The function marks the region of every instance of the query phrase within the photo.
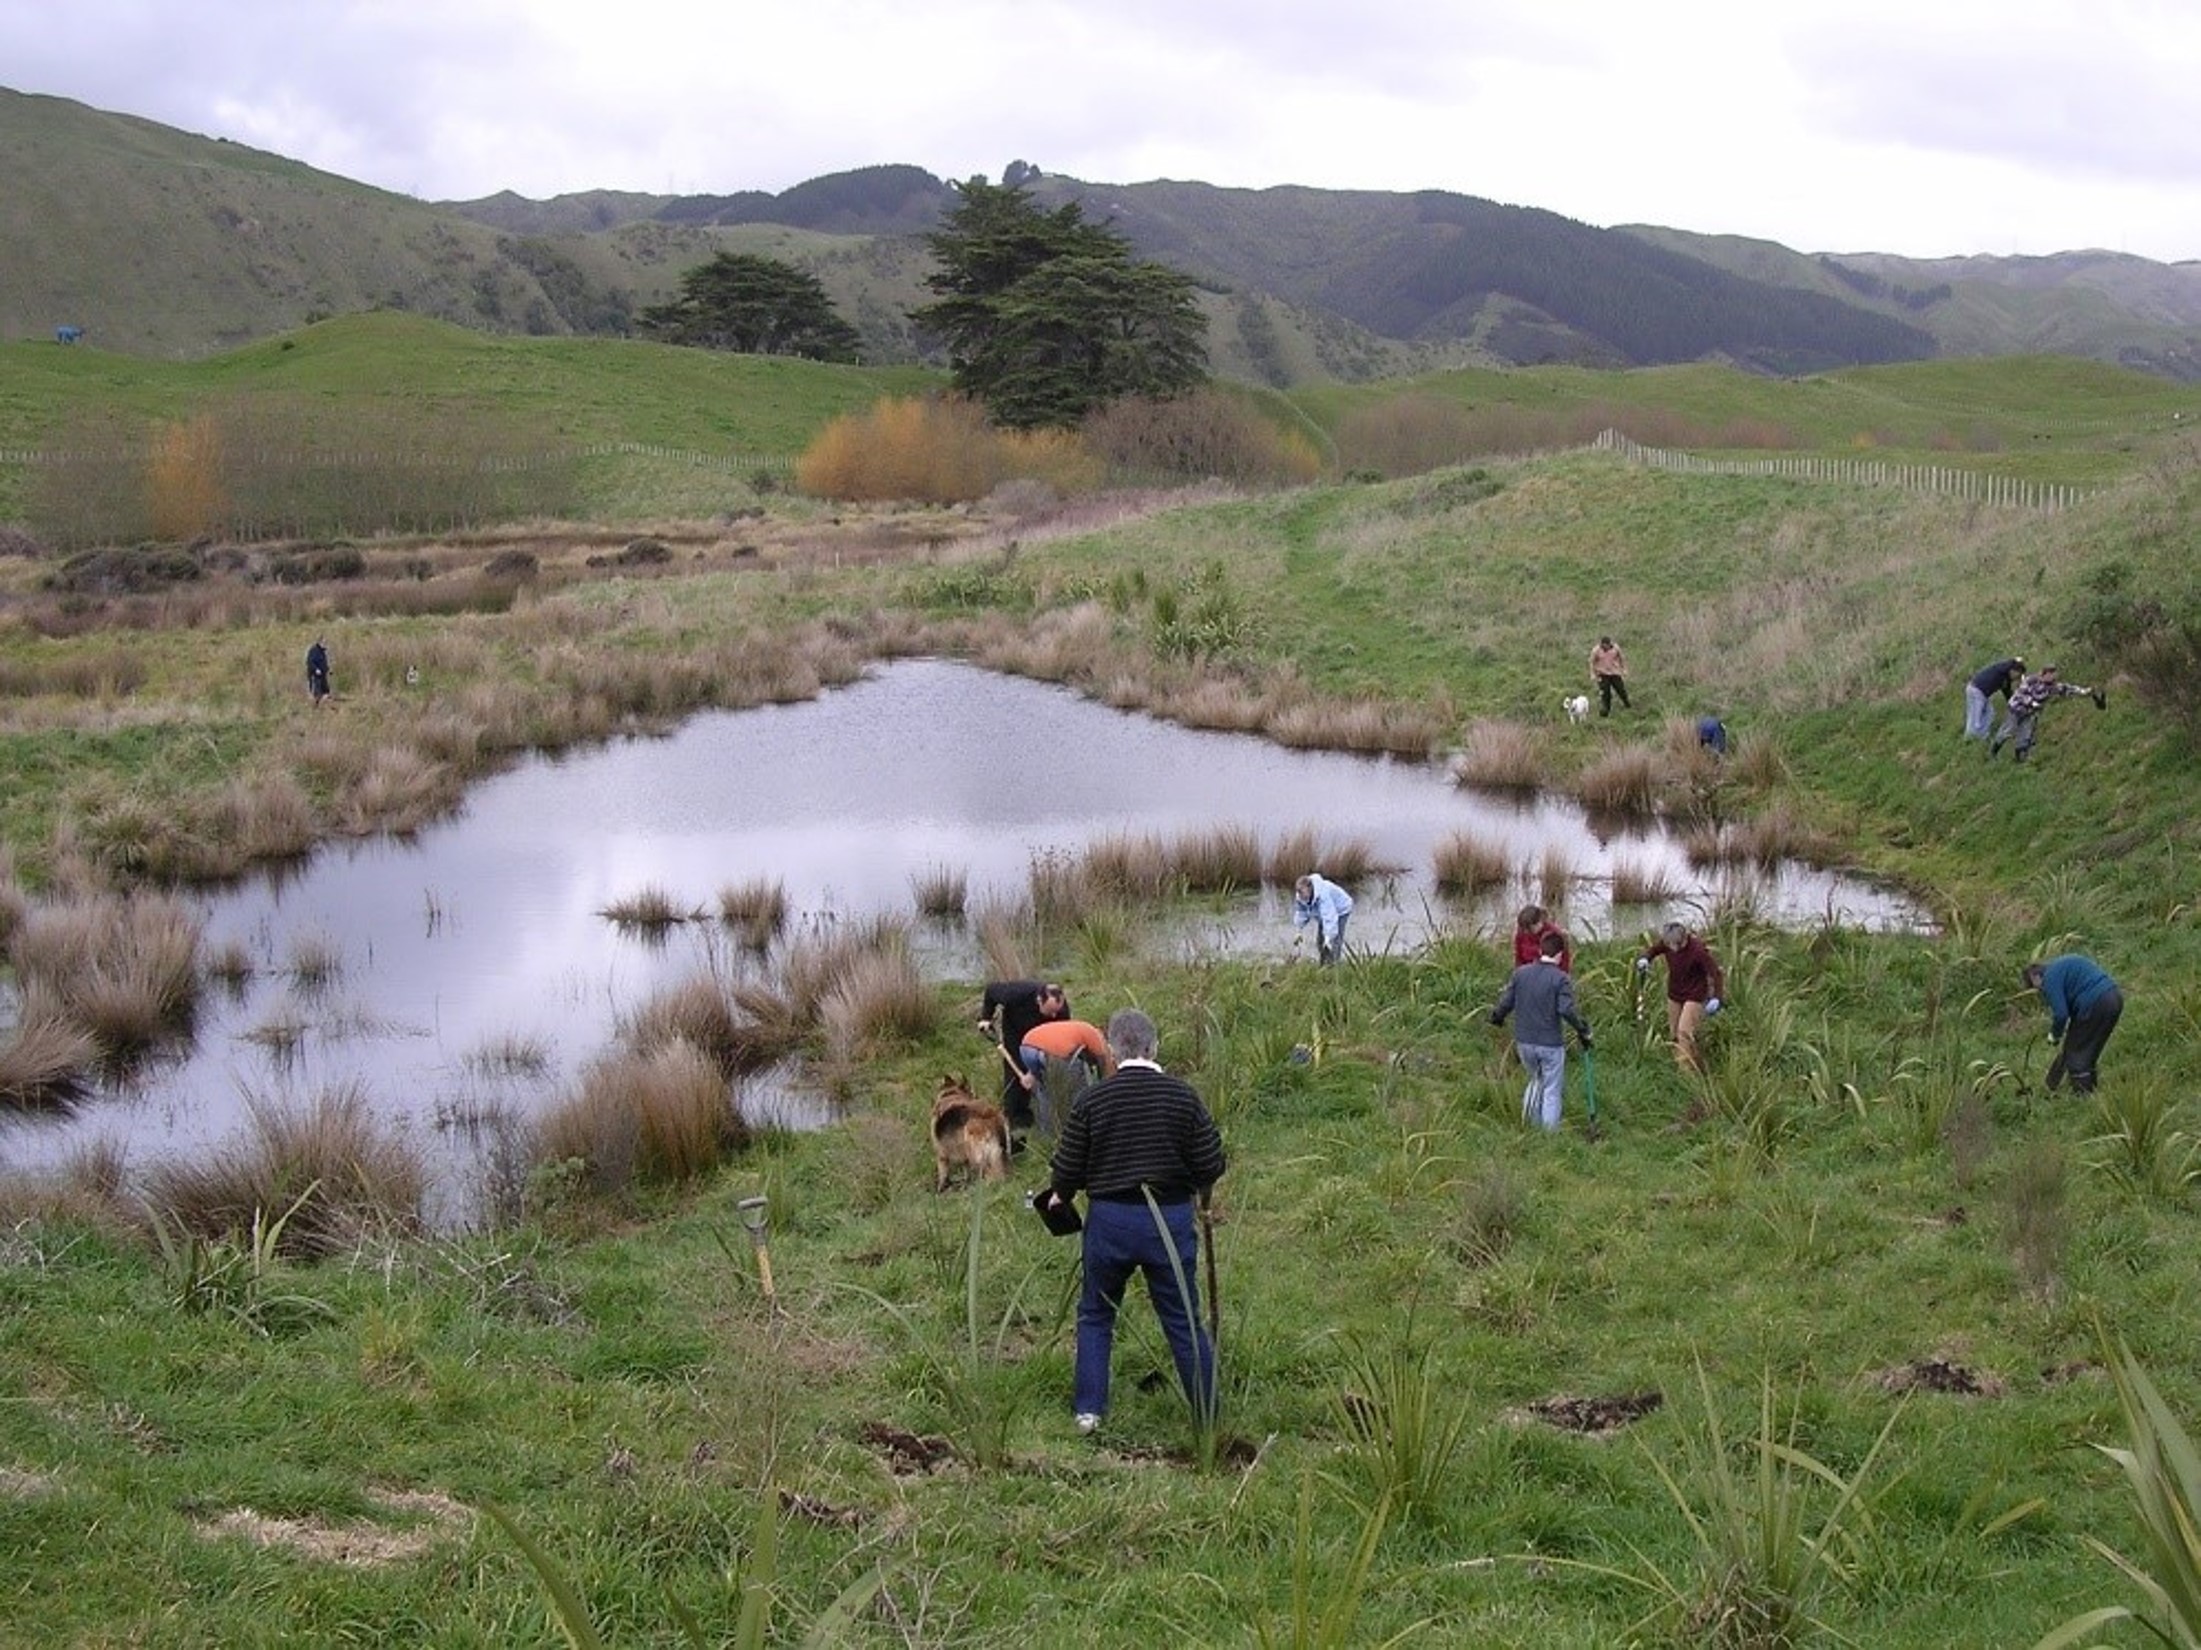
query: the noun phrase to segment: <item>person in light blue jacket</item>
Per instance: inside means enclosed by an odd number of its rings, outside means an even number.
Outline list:
[[[1325,966],[1337,963],[1342,958],[1347,922],[1355,904],[1346,889],[1316,873],[1310,872],[1297,878],[1293,908],[1295,928],[1303,928],[1312,923],[1316,928],[1318,962]]]
[[[2098,1059],[2121,1015],[2124,1000],[2113,979],[2090,958],[2079,954],[2066,954],[2024,966],[2023,977],[2027,986],[2038,991],[2051,1017],[2049,1041],[2059,1048],[2046,1073],[2045,1086],[2054,1092],[2067,1077],[2075,1093],[2090,1093],[2096,1088]]]

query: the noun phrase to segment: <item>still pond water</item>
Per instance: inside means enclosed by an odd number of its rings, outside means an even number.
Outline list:
[[[698,716],[670,734],[533,759],[476,787],[459,813],[410,840],[327,847],[300,868],[203,899],[207,947],[242,941],[255,969],[238,990],[207,993],[192,1047],[64,1118],[0,1124],[0,1170],[49,1166],[89,1139],[119,1141],[132,1167],[234,1140],[255,1101],[283,1106],[355,1083],[387,1124],[418,1135],[438,1169],[437,1220],[462,1220],[481,1180],[482,1119],[536,1111],[610,1042],[617,1022],[663,987],[702,969],[743,966],[717,922],[686,923],[657,941],[614,927],[604,909],[647,888],[715,914],[719,889],[765,877],[785,884],[793,935],[876,913],[914,914],[914,880],[941,867],[966,874],[971,904],[1023,896],[1034,858],[1127,832],[1173,840],[1231,823],[1253,828],[1265,849],[1298,827],[1365,843],[1400,874],[1357,887],[1351,949],[1396,955],[1429,939],[1431,924],[1505,924],[1519,888],[1475,908],[1446,904],[1429,884],[1433,847],[1464,829],[1530,864],[1555,845],[1582,877],[1562,915],[1578,935],[1612,931],[1604,882],[1616,861],[1661,873],[1698,908],[1717,895],[1664,831],[1599,832],[1571,802],[1510,802],[1455,787],[1440,766],[1288,750],[1245,736],[1196,731],[1088,702],[1066,690],[937,660],[898,661],[812,702]],[[1782,920],[1907,928],[1920,914],[1885,890],[1794,866],[1750,882],[1759,906]],[[1272,889],[1171,927],[1168,943],[1185,953],[1251,955],[1290,949],[1289,901]],[[978,981],[985,965],[963,924],[919,923],[919,954],[938,977]],[[744,1109],[800,1125],[824,1114],[784,1072],[745,1090]],[[494,1052],[519,1045],[548,1055],[538,1068],[515,1074]],[[298,962],[316,952],[338,959],[325,981],[307,990]],[[1624,908],[1631,931],[1663,913]]]

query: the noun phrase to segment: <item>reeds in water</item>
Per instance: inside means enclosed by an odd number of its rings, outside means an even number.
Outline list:
[[[789,907],[783,879],[760,876],[722,886],[717,896],[720,919],[750,950],[765,950],[784,927]]]
[[[1343,885],[1355,885],[1378,871],[1372,846],[1363,838],[1325,838],[1315,826],[1303,825],[1280,835],[1267,854],[1263,869],[1264,882],[1272,886],[1291,886],[1300,875],[1315,872]]]
[[[1177,892],[1176,872],[1170,847],[1152,833],[1115,832],[1095,840],[1085,851],[1082,869],[1085,885],[1097,899],[1114,904],[1125,905],[1159,902]]]
[[[938,919],[958,918],[966,907],[968,896],[968,873],[963,868],[932,864],[912,876],[912,888],[916,909],[920,915]]]
[[[1461,751],[1451,767],[1455,783],[1476,788],[1512,791],[1537,790],[1546,786],[1550,771],[1543,737],[1529,727],[1514,722],[1488,719],[1475,722],[1469,729]]]
[[[751,1052],[730,997],[717,980],[705,973],[695,973],[657,991],[621,1025],[622,1040],[636,1053],[647,1055],[676,1042],[684,1043],[709,1058],[723,1076],[730,1078],[751,1062]]]
[[[1576,779],[1576,796],[1594,813],[1647,816],[1655,811],[1660,793],[1661,766],[1654,752],[1640,747],[1623,747],[1610,752],[1587,765]]]
[[[600,1193],[618,1193],[635,1183],[679,1183],[709,1172],[747,1144],[750,1136],[726,1081],[709,1057],[685,1042],[673,1041],[647,1054],[621,1050],[590,1063],[583,1071],[577,1092],[545,1115],[536,1129],[539,1160],[550,1163],[581,1161],[589,1187]]]
[[[893,1045],[920,1042],[940,1021],[940,1008],[935,994],[908,950],[885,949],[857,956],[821,1001],[819,1018],[829,1057],[852,1058]]]
[[[1660,869],[1632,861],[1615,860],[1611,869],[1611,901],[1617,905],[1640,905],[1661,904],[1676,898],[1680,888]]]
[[[1446,894],[1479,893],[1505,885],[1512,874],[1512,862],[1505,845],[1492,843],[1467,831],[1455,832],[1439,842],[1433,850],[1433,875],[1437,888]]]
[[[663,930],[686,921],[693,913],[678,904],[669,891],[653,883],[616,898],[599,913],[621,929]]]
[[[1201,893],[1252,890],[1262,885],[1265,863],[1258,836],[1249,825],[1225,824],[1181,836],[1170,848],[1175,875],[1188,892]]]
[[[165,1161],[147,1173],[146,1202],[160,1217],[185,1231],[213,1239],[252,1232],[256,1215],[265,1222],[292,1210],[280,1233],[281,1250],[296,1259],[336,1254],[370,1234],[417,1230],[428,1178],[424,1158],[410,1140],[378,1126],[364,1088],[347,1083],[326,1091],[304,1106],[288,1107],[256,1098],[249,1103],[249,1124],[241,1139],[193,1161]]]
[[[41,996],[48,1009],[92,1035],[106,1059],[127,1058],[190,1029],[201,985],[198,966],[199,918],[182,902],[164,894],[127,897],[97,896],[39,908],[24,918],[9,949],[26,998]]]
[[[25,1004],[17,1024],[0,1046],[0,1106],[18,1110],[67,1110],[86,1095],[101,1048],[91,1033],[50,1003],[32,1001]]]

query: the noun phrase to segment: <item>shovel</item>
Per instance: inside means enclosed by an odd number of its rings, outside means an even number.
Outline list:
[[[1581,1050],[1584,1072],[1587,1115],[1585,1137],[1592,1142],[1602,1139],[1602,1130],[1596,1102],[1594,1057],[1591,1049],[1585,1045]]]

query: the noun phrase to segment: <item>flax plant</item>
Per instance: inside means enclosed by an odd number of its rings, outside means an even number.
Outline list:
[[[1410,1326],[1379,1348],[1356,1336],[1345,1343],[1344,1386],[1331,1394],[1331,1407],[1371,1488],[1373,1507],[1392,1507],[1406,1520],[1434,1520],[1454,1463],[1467,1434],[1470,1412],[1435,1365],[1430,1345],[1414,1342]]]

